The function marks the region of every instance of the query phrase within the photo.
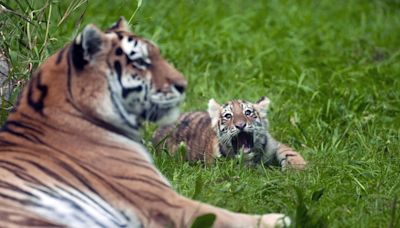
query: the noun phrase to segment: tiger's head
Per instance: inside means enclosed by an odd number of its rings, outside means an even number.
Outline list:
[[[242,152],[246,160],[254,160],[256,156],[259,156],[265,148],[267,141],[268,120],[266,119],[267,111],[270,101],[267,97],[262,97],[258,102],[252,103],[241,100],[233,100],[223,105],[219,105],[214,99],[211,99],[208,104],[208,112],[211,118],[211,124],[217,135],[221,151],[225,156],[236,156],[241,154]]]
[[[178,71],[161,56],[159,49],[155,44],[131,32],[125,20],[122,18],[110,28],[103,32],[93,25],[87,25],[74,41],[45,61],[33,76],[31,81],[19,102],[21,106],[27,107],[33,112],[44,117],[54,115],[54,110],[72,113],[83,116],[87,120],[111,130],[133,138],[138,134],[138,129],[143,121],[150,121],[165,124],[176,120],[179,115],[178,105],[184,100],[184,93],[187,83],[182,74]]]
[[[115,101],[117,102],[117,107],[122,105],[120,113],[127,112],[128,115],[133,115],[138,116],[140,120],[146,120],[156,122],[160,124],[167,124],[176,120],[179,115],[178,105],[183,101],[187,83],[182,74],[178,71],[161,56],[159,48],[153,43],[131,33],[125,20],[122,17],[119,21],[106,31],[105,37],[111,36],[111,48],[109,52],[113,57],[106,62],[114,70],[113,74],[109,75],[110,88]]]

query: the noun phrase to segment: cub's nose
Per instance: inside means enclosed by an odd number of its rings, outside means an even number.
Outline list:
[[[242,122],[235,123],[235,127],[240,130],[242,130],[246,127],[246,123],[241,121]]]

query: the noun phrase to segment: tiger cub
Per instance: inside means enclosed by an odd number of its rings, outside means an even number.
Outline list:
[[[187,151],[187,160],[192,161],[201,160],[207,163],[213,162],[216,157],[230,157],[243,156],[247,164],[252,165],[260,164],[271,165],[277,165],[284,169],[288,168],[301,169],[305,167],[306,163],[302,156],[291,148],[275,140],[270,134],[268,130],[269,124],[267,118],[267,112],[270,101],[267,97],[262,97],[258,102],[252,103],[242,100],[232,100],[221,106],[212,98],[208,104],[208,112],[201,111],[184,113],[179,117],[176,125],[166,125],[156,130],[153,137],[153,143],[157,145],[161,144],[165,145],[168,150],[172,152],[176,151],[181,143],[185,144]]]

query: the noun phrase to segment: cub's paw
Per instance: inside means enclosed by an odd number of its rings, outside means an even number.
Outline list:
[[[282,170],[291,169],[300,170],[304,170],[306,165],[306,163],[304,159],[301,156],[297,155],[289,156],[288,155],[280,162],[282,169]]]

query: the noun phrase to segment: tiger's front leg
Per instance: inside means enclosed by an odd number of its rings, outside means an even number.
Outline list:
[[[144,227],[190,227],[197,217],[207,214],[213,214],[217,217],[213,227],[271,227],[288,225],[291,221],[283,214],[279,214],[251,215],[236,213],[220,208],[184,197],[175,192],[168,182],[158,171],[154,165],[147,161],[141,156],[145,151],[131,151],[115,150],[114,154],[119,156],[106,158],[103,156],[98,157],[95,163],[90,164],[100,179],[104,186],[98,193],[105,198],[107,202],[113,202],[113,206],[124,212],[124,214],[132,218],[133,222],[137,217],[137,224],[141,224]]]
[[[256,227],[264,228],[269,227],[285,227],[290,225],[290,219],[283,214],[274,213],[261,215],[252,215],[236,213],[220,208],[189,199],[179,195],[174,192],[175,196],[173,201],[175,206],[168,208],[169,216],[158,214],[154,214],[149,223],[145,227],[190,227],[197,217],[208,214],[213,214],[217,217],[212,227],[241,227],[245,228]]]
[[[298,170],[302,170],[306,167],[306,162],[302,156],[297,152],[290,147],[284,144],[280,143],[279,144],[275,154],[278,164],[281,166],[282,170],[290,169],[290,168]]]

